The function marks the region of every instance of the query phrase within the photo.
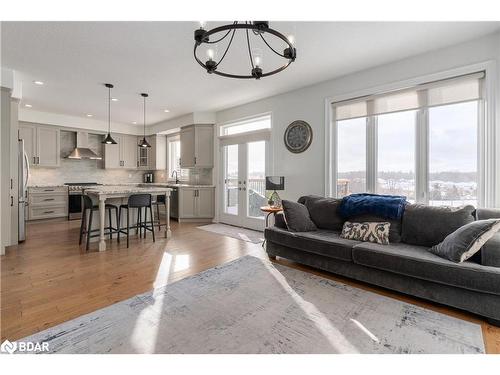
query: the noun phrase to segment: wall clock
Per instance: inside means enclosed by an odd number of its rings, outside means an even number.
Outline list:
[[[313,132],[311,126],[307,122],[300,120],[296,120],[291,123],[287,128],[284,134],[284,142],[288,150],[293,153],[300,153],[305,151],[310,145],[312,141]]]

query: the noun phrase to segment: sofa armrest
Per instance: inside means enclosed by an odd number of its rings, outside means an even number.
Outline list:
[[[500,267],[500,233],[496,233],[492,238],[485,243],[481,249],[481,264],[484,266]]]
[[[274,215],[275,221],[274,226],[279,227],[277,228],[285,229],[287,230],[288,228],[285,221],[283,212],[279,212]]]

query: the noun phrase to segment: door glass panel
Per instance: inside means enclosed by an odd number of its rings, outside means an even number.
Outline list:
[[[266,145],[266,141],[259,141],[257,142],[251,142],[247,144],[248,154],[248,161],[247,166],[248,170],[246,183],[247,215],[250,217],[264,217],[264,213],[259,208],[266,205],[267,200],[265,196],[265,165]]]
[[[224,154],[224,212],[229,214],[236,215],[238,214],[238,170],[239,172],[238,163],[238,145],[230,145],[224,146],[223,150]]]

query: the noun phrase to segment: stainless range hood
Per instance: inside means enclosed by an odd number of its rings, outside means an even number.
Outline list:
[[[100,160],[103,159],[94,152],[88,148],[88,133],[84,132],[77,132],[76,143],[76,147],[67,158],[72,159],[87,159]]]

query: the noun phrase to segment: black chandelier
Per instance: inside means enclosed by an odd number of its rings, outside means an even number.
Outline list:
[[[272,75],[280,72],[287,68],[296,58],[296,51],[290,39],[279,32],[269,27],[269,21],[249,21],[241,22],[235,21],[231,24],[225,25],[214,28],[210,30],[205,30],[202,26],[194,32],[195,45],[194,46],[194,59],[209,73],[231,78],[246,79],[258,79]],[[247,45],[250,62],[250,74],[232,74],[221,71],[218,67],[226,56],[232,43],[237,30],[245,30]],[[284,64],[278,68],[270,71],[264,72],[261,66],[262,57],[253,54],[250,39],[250,32],[256,37],[262,40],[267,47],[273,52],[285,60]],[[215,45],[227,38],[229,36],[229,42],[218,62],[214,60],[213,50],[208,50],[208,59],[204,64],[197,55],[197,48],[203,44],[210,45]],[[266,38],[268,36],[274,38],[278,38],[286,44],[286,48],[281,53],[271,46]],[[225,33],[221,36],[215,35]]]

